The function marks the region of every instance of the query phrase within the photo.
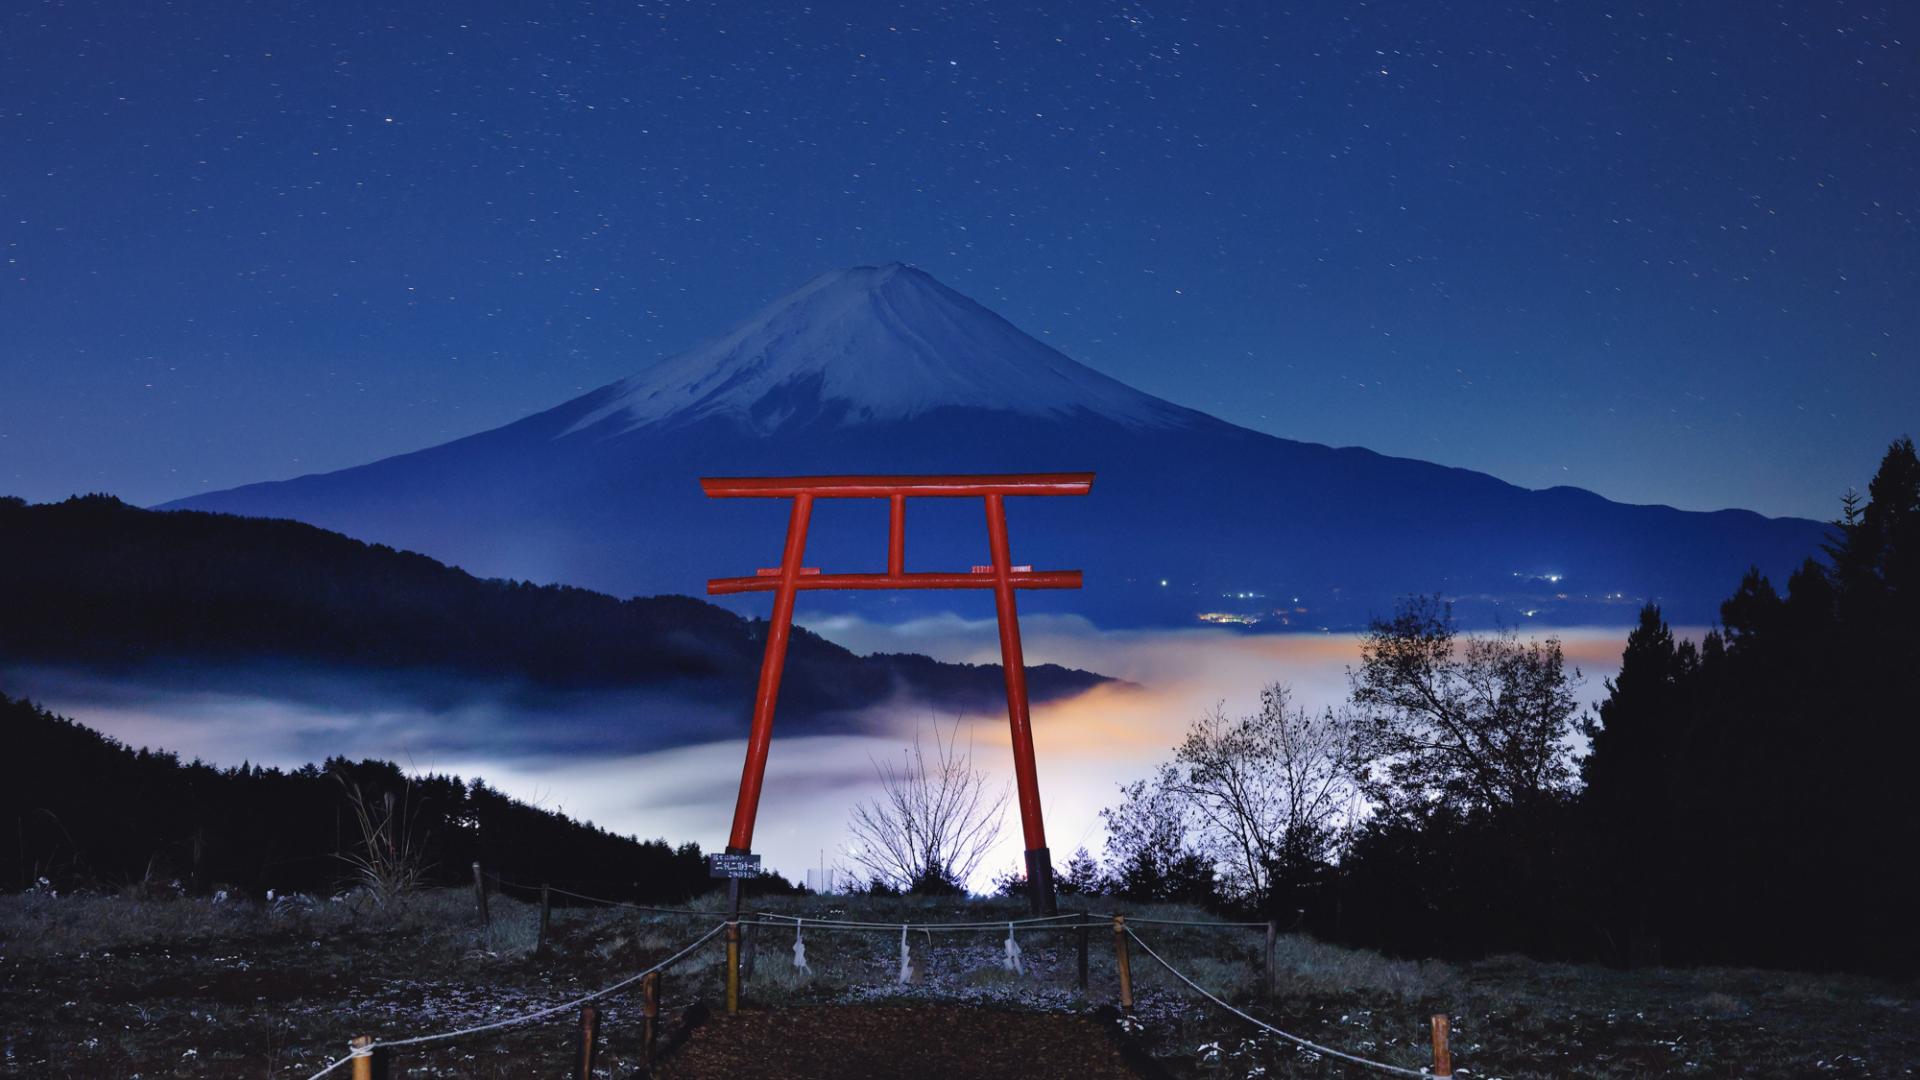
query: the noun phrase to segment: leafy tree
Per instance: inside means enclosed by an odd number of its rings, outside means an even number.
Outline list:
[[[1194,826],[1190,804],[1177,790],[1178,776],[1170,765],[1162,765],[1152,778],[1122,785],[1120,804],[1100,811],[1108,832],[1107,850],[1113,891],[1122,898],[1138,902],[1211,902],[1218,896],[1213,866],[1207,855],[1193,844]]]
[[[1533,807],[1567,790],[1573,775],[1568,750],[1577,704],[1559,640],[1520,643],[1511,631],[1489,637],[1460,637],[1448,605],[1435,596],[1405,600],[1391,619],[1375,621],[1362,644],[1361,668],[1350,671],[1354,758],[1362,791],[1384,815],[1417,815],[1442,804],[1463,811],[1501,812]]]
[[[1566,909],[1563,831],[1573,775],[1570,749],[1577,706],[1558,640],[1520,642],[1511,631],[1483,637],[1459,635],[1448,606],[1436,596],[1403,601],[1391,619],[1376,621],[1362,643],[1360,667],[1349,671],[1354,772],[1371,809],[1331,883],[1336,892],[1335,925],[1364,942],[1427,955],[1471,955],[1483,949],[1559,952],[1557,916]]]
[[[1275,870],[1296,872],[1325,862],[1339,817],[1350,808],[1353,787],[1346,757],[1351,741],[1344,719],[1329,711],[1313,713],[1292,704],[1288,687],[1275,682],[1263,687],[1257,712],[1230,718],[1219,705],[1195,720],[1175,753],[1168,791],[1186,802],[1196,826],[1198,846],[1220,870],[1223,891],[1258,908],[1267,903]]]
[[[1077,849],[1069,860],[1064,873],[1056,875],[1059,891],[1066,895],[1101,896],[1108,894],[1112,888],[1112,884],[1097,860],[1084,846]]]
[[[1868,609],[1905,607],[1910,610],[1917,602],[1915,591],[1920,589],[1920,458],[1910,437],[1893,442],[1868,487],[1868,500],[1863,508],[1855,502],[1847,503],[1842,520],[1837,524],[1840,540],[1831,550],[1838,587]]]
[[[1676,884],[1673,824],[1681,809],[1684,787],[1693,781],[1684,766],[1693,730],[1693,684],[1701,660],[1692,643],[1676,639],[1655,604],[1646,604],[1627,640],[1619,674],[1605,684],[1609,695],[1581,726],[1590,746],[1580,763],[1589,828],[1603,840],[1599,852],[1608,872],[1590,877],[1588,885],[1610,893],[1621,923],[1615,932],[1633,954],[1649,957],[1662,929],[1655,908]]]
[[[1698,652],[1689,641],[1677,641],[1656,604],[1642,607],[1637,625],[1627,638],[1619,674],[1604,684],[1609,694],[1594,716],[1581,722],[1590,747],[1579,763],[1588,800],[1634,820],[1631,830],[1637,837],[1671,814],[1669,785],[1683,734],[1685,687],[1699,666]]]
[[[1056,891],[1063,896],[1101,896],[1111,894],[1112,884],[1103,871],[1097,859],[1083,846],[1076,850],[1063,871],[1056,865],[1054,878]],[[1025,898],[1027,894],[1027,880],[1023,871],[1016,869],[1010,869],[994,877],[994,894],[1005,898]]]

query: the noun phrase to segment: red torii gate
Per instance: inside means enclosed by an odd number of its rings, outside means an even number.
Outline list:
[[[1079,570],[1038,571],[1011,563],[1004,506],[1007,496],[1084,495],[1090,491],[1094,473],[1053,474],[701,478],[704,493],[715,498],[763,497],[793,500],[780,566],[748,576],[710,579],[709,595],[772,591],[774,599],[740,787],[727,851],[731,854],[749,855],[771,737],[773,716],[788,644],[796,592],[827,589],[993,589],[995,596],[1018,794],[1025,843],[1030,899],[1035,914],[1055,913],[1051,860],[1044,833],[1031,733],[1028,698],[1015,599],[1016,589],[1074,589],[1083,583]],[[905,506],[909,497],[983,497],[991,563],[965,572],[907,572],[904,563]],[[886,573],[824,573],[802,566],[812,506],[818,498],[887,498],[891,503]]]

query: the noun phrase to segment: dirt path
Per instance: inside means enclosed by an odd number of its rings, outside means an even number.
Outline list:
[[[826,1077],[848,1080],[907,1077],[916,1080],[964,1080],[1034,1076],[1072,1077],[1093,1080],[1138,1080],[1143,1075],[1128,1066],[1112,1039],[1093,1020],[1083,1017],[928,1004],[895,1006],[809,1006],[745,1012],[733,1017],[718,1016],[697,1028],[655,1074],[665,1080],[737,1080]]]

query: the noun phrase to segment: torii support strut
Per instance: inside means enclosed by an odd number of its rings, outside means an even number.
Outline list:
[[[1004,505],[1007,496],[1084,495],[1090,491],[1093,473],[1056,474],[743,478],[702,478],[705,494],[714,498],[775,497],[793,500],[780,567],[758,571],[754,576],[710,579],[709,595],[772,591],[774,600],[728,852],[749,854],[772,732],[773,716],[786,655],[796,592],[826,589],[992,589],[995,595],[1018,796],[1025,844],[1030,902],[1035,914],[1055,914],[1052,866],[1042,821],[1015,594],[1018,589],[1073,589],[1082,586],[1079,570],[1038,571],[1011,563]],[[906,572],[904,562],[905,500],[914,497],[983,497],[991,563],[968,572]],[[813,501],[822,498],[887,498],[890,504],[887,572],[824,574],[802,565]]]

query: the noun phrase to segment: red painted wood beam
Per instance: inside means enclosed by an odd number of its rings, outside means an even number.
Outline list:
[[[984,499],[993,574],[988,578],[994,589],[1016,779],[1016,789],[1026,849],[1030,854],[1047,850],[1039,796],[1022,647],[1018,625],[1015,592],[1003,497],[992,493]]]
[[[906,495],[899,493],[890,495],[888,574],[896,577],[905,575],[904,558],[904,542]]]
[[[999,583],[998,576],[965,572],[919,572],[898,574],[880,573],[807,574],[797,576],[791,587],[797,591],[909,589],[996,589]],[[1008,579],[1011,587],[1018,589],[1077,589],[1082,587],[1083,574],[1078,570],[1009,572]],[[709,579],[706,590],[711,596],[759,592],[776,592],[785,587],[781,576],[751,576]]]
[[[803,493],[819,498],[866,498],[898,495],[948,497],[1056,495],[1085,495],[1090,492],[1094,473],[1066,473],[909,476],[875,475],[787,477],[703,477],[700,482],[707,496],[718,498],[761,497],[791,497]]]
[[[811,496],[802,493],[793,499],[779,578],[771,579],[751,578],[774,585],[775,597],[754,705],[745,762],[728,844],[729,852],[749,853],[770,745],[774,713],[788,645],[797,583],[803,580],[801,573],[812,505]]]

